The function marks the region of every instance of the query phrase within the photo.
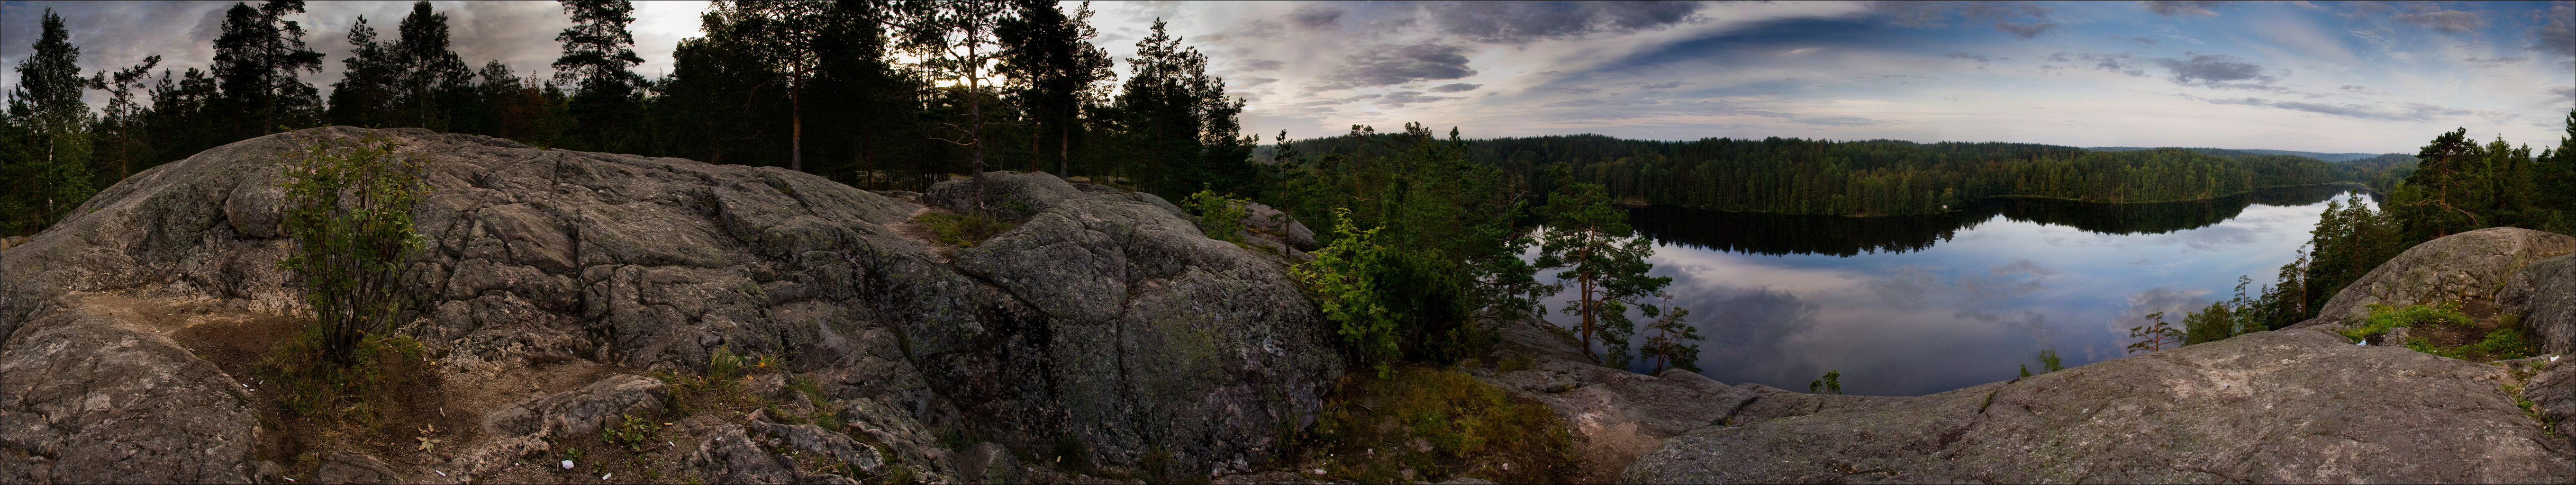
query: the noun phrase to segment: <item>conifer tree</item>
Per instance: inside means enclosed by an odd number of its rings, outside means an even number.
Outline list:
[[[449,119],[470,93],[473,71],[452,49],[447,15],[435,12],[427,1],[418,1],[398,26],[399,40],[386,48],[395,64],[392,118],[395,126],[421,127],[437,131],[451,130]]]
[[[1565,269],[1555,275],[1559,281],[1572,283],[1578,292],[1562,312],[1579,317],[1578,333],[1588,355],[1603,365],[1624,368],[1630,364],[1629,338],[1636,330],[1626,314],[1627,306],[1640,305],[1640,298],[1659,294],[1672,278],[1647,276],[1653,265],[1645,260],[1654,252],[1651,240],[1633,236],[1624,212],[1614,206],[1602,185],[1572,181],[1570,171],[1561,165],[1550,167],[1549,174],[1558,187],[1541,210],[1547,221],[1536,265],[1537,269]],[[1590,345],[1598,338],[1607,353],[1595,354]]]
[[[227,12],[215,45],[213,75],[219,82],[235,139],[273,133],[280,125],[309,126],[318,123],[320,103],[316,87],[299,79],[299,73],[320,73],[323,54],[309,49],[303,38],[305,32],[298,21],[284,20],[284,16],[304,13],[304,2],[297,0],[271,0],[255,8],[239,2]]]
[[[90,162],[93,146],[89,129],[95,116],[81,98],[88,86],[78,67],[79,49],[71,44],[62,19],[49,8],[41,15],[39,35],[29,56],[16,65],[19,83],[8,92],[7,122],[15,150],[1,155],[0,166],[8,169],[9,184],[0,215],[0,234],[31,234],[60,220],[96,190],[92,185]]]
[[[632,140],[646,135],[636,125],[643,113],[642,98],[649,84],[632,69],[645,61],[632,50],[634,39],[628,27],[634,20],[632,3],[624,0],[569,0],[560,2],[575,24],[558,34],[556,40],[563,43],[563,53],[552,65],[557,71],[555,83],[574,88],[569,114],[577,126],[572,136],[583,149],[640,152],[642,143]]]
[[[398,66],[383,44],[377,40],[378,33],[362,15],[357,17],[346,37],[352,48],[350,55],[342,59],[344,66],[342,79],[334,83],[326,115],[332,124],[368,127],[392,127],[387,115],[392,111],[393,87]]]
[[[106,147],[96,153],[116,167],[116,178],[103,185],[109,185],[130,175],[136,160],[151,157],[150,145],[142,132],[147,114],[147,108],[136,101],[137,90],[143,87],[153,67],[157,66],[161,59],[157,54],[145,58],[142,63],[113,73],[97,73],[88,82],[90,88],[107,91],[110,97],[96,132],[102,135],[100,141]]]
[[[1009,49],[1002,68],[1007,75],[1026,80],[1020,95],[1024,100],[1022,105],[1037,118],[1034,128],[1053,132],[1053,136],[1031,136],[1031,167],[1033,171],[1041,169],[1039,142],[1047,138],[1055,138],[1057,174],[1069,177],[1075,132],[1080,127],[1083,108],[1099,84],[1116,78],[1114,64],[1106,50],[1089,43],[1098,33],[1088,22],[1094,14],[1087,1],[1074,12],[1066,13],[1052,0],[1023,0],[1012,3],[1018,11],[1015,17],[1005,21],[997,31]]]
[[[908,2],[901,7],[900,45],[920,57],[920,67],[932,80],[951,81],[968,108],[963,123],[939,123],[952,129],[955,137],[941,140],[968,148],[970,174],[973,178],[973,200],[978,209],[984,205],[984,172],[990,147],[987,130],[998,121],[988,116],[987,105],[999,108],[998,103],[988,103],[989,91],[1004,88],[986,67],[1009,53],[996,31],[1013,14],[1010,6],[997,2]]]

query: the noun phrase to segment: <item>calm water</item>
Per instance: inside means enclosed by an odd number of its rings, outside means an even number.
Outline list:
[[[1728,384],[1750,382],[1803,391],[1808,381],[1836,369],[1847,394],[1920,395],[2013,378],[2022,363],[2038,369],[2037,352],[2055,348],[2068,367],[2124,356],[2128,329],[2160,310],[2178,327],[2183,313],[2232,296],[2238,276],[2253,276],[2257,286],[2271,282],[2280,266],[2293,260],[2327,202],[2345,192],[2339,188],[2277,189],[2214,201],[2158,204],[2093,204],[2027,199],[1991,199],[1950,215],[1890,218],[1760,215],[1656,207],[1631,210],[1631,224],[1656,241],[1655,275],[1675,278],[1669,290],[1700,331],[1704,374]],[[1553,312],[1549,319],[1564,324],[1574,318]]]

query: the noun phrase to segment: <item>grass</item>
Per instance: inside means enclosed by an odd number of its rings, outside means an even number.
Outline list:
[[[400,385],[385,365],[398,359],[412,364],[425,363],[425,351],[421,343],[408,337],[369,336],[354,347],[348,364],[338,364],[325,354],[320,326],[308,326],[304,331],[263,357],[257,368],[262,376],[282,392],[278,399],[288,413],[325,428],[346,424],[355,425],[363,435],[379,432],[380,412],[391,408],[392,392]]]
[[[981,212],[962,214],[939,212],[929,212],[916,217],[914,221],[923,223],[930,228],[940,243],[960,247],[973,247],[992,237],[1018,227],[1018,222],[999,220]]]
[[[2445,302],[2440,304],[2397,307],[2375,304],[2370,306],[2370,315],[2360,326],[2339,332],[2348,337],[2360,340],[2383,335],[2398,328],[2417,329],[2406,340],[2402,345],[2421,352],[2457,359],[2475,361],[2505,360],[2529,357],[2539,352],[2516,318],[2505,317],[2491,327],[2481,326],[2476,320],[2461,312],[2458,302]],[[2475,336],[2475,341],[2447,345],[2427,337],[2436,331]]]
[[[1454,367],[1402,366],[1383,379],[1374,372],[1351,373],[1340,380],[1338,398],[1328,400],[1319,421],[1307,431],[1290,435],[1301,461],[1318,464],[1299,468],[1301,478],[1369,483],[1439,482],[1458,477],[1473,477],[1504,483],[1563,483],[1581,476],[1581,460],[1570,435],[1549,408],[1537,403],[1520,401]],[[1326,470],[1324,475],[1312,474],[1313,469]]]

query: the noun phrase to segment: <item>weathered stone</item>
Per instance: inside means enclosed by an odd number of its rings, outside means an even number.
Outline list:
[[[1251,203],[1246,206],[1247,213],[1243,222],[1247,228],[1278,236],[1286,243],[1299,250],[1312,251],[1319,248],[1315,233],[1304,224],[1285,213],[1269,206],[1257,203]]]
[[[2566,255],[2534,262],[2513,276],[2496,300],[2503,315],[2511,315],[2532,332],[2536,345],[2545,353],[2576,354],[2576,255]]]
[[[1704,427],[1679,437],[1630,466],[1622,477],[1632,483],[2012,482],[2118,482],[2141,483],[2268,482],[2556,483],[2576,479],[2566,440],[2549,436],[2541,423],[2524,413],[2504,390],[2513,377],[2501,367],[2438,357],[2398,347],[2352,345],[2348,339],[2321,330],[2288,330],[2244,335],[2222,341],[2097,363],[2043,375],[1918,397],[1784,396],[1775,389],[1737,414],[1743,424]]]
[[[350,452],[335,452],[326,454],[312,477],[313,482],[324,484],[377,484],[396,483],[397,476],[390,466],[375,458]]]
[[[1046,174],[993,172],[987,202],[1031,223],[995,239],[994,246],[1069,252],[1061,260],[985,250],[949,251],[895,229],[927,207],[780,168],[713,165],[688,160],[530,148],[508,140],[421,130],[329,127],[244,140],[144,171],[101,192],[64,221],[0,256],[0,346],[26,347],[20,327],[65,311],[58,299],[73,292],[106,292],[153,298],[213,298],[230,307],[278,315],[302,310],[300,280],[275,265],[294,250],[276,231],[282,193],[273,190],[281,153],[321,140],[384,136],[403,144],[396,152],[424,162],[430,194],[416,206],[415,221],[425,247],[405,264],[399,294],[408,298],[399,330],[421,337],[448,382],[472,382],[576,359],[642,371],[703,372],[718,347],[740,355],[793,355],[791,371],[816,382],[824,400],[871,400],[877,409],[945,431],[963,430],[1016,447],[1046,446],[1071,433],[1105,466],[1133,466],[1152,448],[1171,452],[1175,466],[1268,462],[1280,423],[1308,423],[1339,368],[1312,304],[1284,273],[1284,256],[1206,240],[1178,208],[1150,194],[1080,188]],[[544,444],[529,437],[597,427],[553,420],[536,408],[506,406],[489,418],[510,431],[483,445],[460,444],[476,474]],[[945,467],[934,446],[928,451],[894,450],[888,455],[931,471]],[[933,203],[960,204],[963,182],[945,182],[915,197]],[[86,357],[67,354],[0,354],[39,367]],[[238,454],[211,458],[206,468],[246,467]],[[47,422],[39,431],[66,436],[67,424]],[[62,481],[63,461],[44,468]]]
[[[754,419],[747,426],[750,430],[776,439],[782,445],[831,460],[848,464],[856,470],[873,473],[884,465],[884,458],[874,448],[858,443],[847,436],[825,430],[813,424],[786,425]]]
[[[1532,320],[1502,327],[1502,343],[1488,358],[1498,362],[1516,358],[1530,358],[1530,369],[1502,372],[1497,369],[1473,369],[1474,375],[1510,394],[1547,405],[1575,436],[1584,462],[1593,469],[1585,481],[1610,482],[1617,478],[1618,470],[1664,444],[1667,439],[1722,420],[1756,396],[1756,392],[1730,387],[1698,374],[1674,368],[1653,377],[1591,364],[1577,346]]]
[[[956,455],[959,478],[966,483],[979,484],[1013,484],[1022,483],[1020,466],[1010,451],[998,444],[988,442],[971,445]]]
[[[2454,234],[2414,246],[2377,267],[2336,294],[2317,312],[2319,316],[2291,328],[2333,324],[2349,325],[2367,318],[2370,304],[2400,306],[2457,301],[2495,300],[2515,273],[2540,260],[2576,252],[2576,237],[2512,227],[2496,227]]]
[[[737,425],[728,425],[717,429],[686,459],[686,466],[710,483],[759,484],[779,484],[802,483],[804,475],[797,470],[794,463],[786,458],[764,450]]]
[[[195,357],[165,336],[125,321],[71,308],[23,325],[0,349],[0,458],[0,478],[24,478],[26,483],[248,483],[251,479],[247,461],[258,420],[241,385],[212,365]]]
[[[576,390],[516,402],[486,414],[483,423],[485,432],[495,436],[537,438],[593,438],[603,430],[622,423],[626,416],[643,417],[654,416],[662,410],[667,397],[667,385],[658,379],[633,375],[619,375],[601,380]]]

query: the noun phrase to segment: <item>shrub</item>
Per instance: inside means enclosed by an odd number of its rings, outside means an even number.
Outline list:
[[[1184,206],[1188,211],[1201,218],[1199,224],[1207,238],[1238,243],[1244,242],[1240,234],[1244,229],[1242,222],[1247,212],[1245,206],[1249,201],[1235,199],[1204,189],[1185,198]]]
[[[351,365],[364,335],[385,333],[401,302],[395,293],[405,257],[422,246],[413,226],[413,206],[428,190],[420,179],[425,165],[393,151],[399,144],[385,137],[372,135],[353,142],[341,139],[315,140],[283,157],[284,173],[280,184],[286,191],[285,231],[299,250],[279,264],[303,277],[307,292],[305,299],[315,314],[319,351],[334,364]]]
[[[1018,223],[996,219],[981,211],[966,214],[934,212],[925,213],[913,220],[926,224],[933,232],[939,243],[960,247],[972,247],[1016,227]]]

